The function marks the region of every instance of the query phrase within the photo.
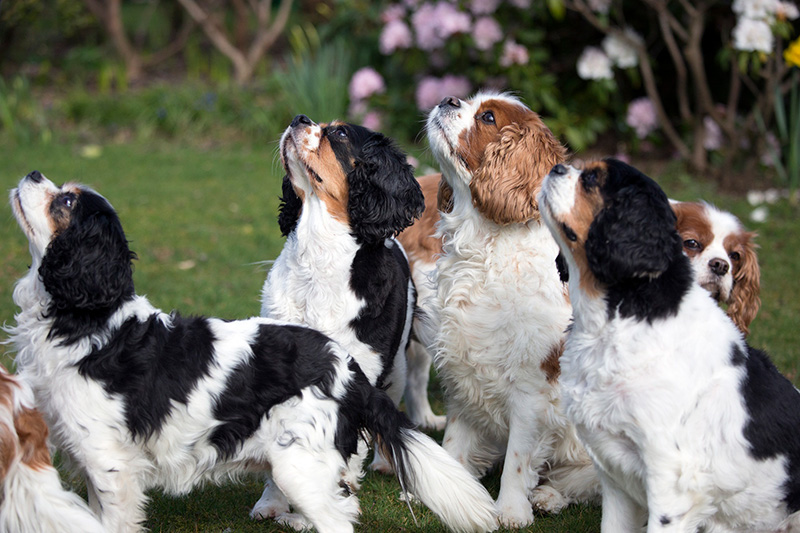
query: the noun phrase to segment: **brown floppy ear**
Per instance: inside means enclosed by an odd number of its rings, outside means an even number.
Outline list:
[[[756,251],[757,246],[754,241],[755,233],[749,232],[744,235],[743,250],[740,266],[734,274],[734,284],[728,302],[727,313],[737,326],[745,335],[749,334],[749,325],[755,317],[760,307],[760,269],[758,263]]]
[[[499,139],[487,145],[482,163],[474,173],[469,185],[474,205],[484,216],[498,224],[522,223],[538,216],[538,206],[536,198],[544,178],[553,166],[563,162],[566,157],[566,150],[537,116],[535,115],[524,123],[514,123],[506,126],[501,130]]]
[[[453,205],[453,192],[452,188],[442,176],[442,177],[439,183],[439,187],[437,197],[437,207],[438,211],[448,213],[452,211]]]

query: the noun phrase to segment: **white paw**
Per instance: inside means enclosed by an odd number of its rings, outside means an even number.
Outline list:
[[[369,468],[374,471],[381,473],[390,475],[394,473],[394,469],[392,464],[390,463],[381,455],[376,454],[373,461],[370,465]]]
[[[532,524],[534,520],[533,509],[524,494],[521,498],[515,497],[502,500],[498,499],[496,505],[499,517],[499,521],[503,526],[514,529],[526,527]]]
[[[278,500],[261,498],[254,506],[250,513],[250,517],[256,520],[271,518],[274,518],[280,515],[288,514],[290,510],[289,505]]]
[[[284,526],[290,527],[298,531],[309,530],[313,528],[313,525],[301,515],[294,513],[285,513],[275,517],[276,522]]]
[[[446,416],[442,415],[441,416],[431,413],[425,416],[422,421],[419,425],[424,429],[435,430],[440,431],[444,429],[446,424]]]
[[[530,496],[530,502],[536,510],[554,514],[558,513],[571,502],[555,489],[548,485],[540,485],[534,489]]]

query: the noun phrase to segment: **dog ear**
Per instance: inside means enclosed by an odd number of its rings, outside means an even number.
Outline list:
[[[288,175],[284,175],[282,182],[282,195],[280,199],[278,222],[280,230],[283,236],[286,237],[295,229],[302,209],[302,200],[296,193]]]
[[[502,129],[500,139],[487,145],[482,163],[474,173],[469,185],[475,207],[486,217],[499,224],[522,223],[538,216],[538,206],[536,198],[544,178],[553,166],[564,161],[566,157],[566,151],[536,114],[525,122],[507,125]]]
[[[741,262],[734,274],[734,284],[728,302],[727,313],[737,326],[745,335],[749,334],[749,325],[755,317],[760,307],[761,301],[759,296],[760,290],[760,269],[758,263],[756,250],[757,246],[754,241],[755,233],[747,232],[744,234],[743,251],[741,255]]]
[[[623,185],[609,198],[590,226],[585,248],[589,267],[599,281],[610,285],[626,279],[658,277],[667,270],[677,256],[682,254],[681,239],[676,229],[676,218],[663,191],[650,179],[631,167],[618,168],[610,162],[608,168],[609,175],[608,180],[622,180],[630,183]],[[627,177],[613,176],[614,173],[635,173],[640,175],[631,180]]]
[[[443,176],[440,180],[437,196],[437,208],[439,212],[451,213],[453,206],[453,189],[447,182]]]
[[[132,260],[136,257],[130,250],[120,222],[114,212],[93,212],[84,216],[76,212],[69,226],[52,240],[47,249],[39,269],[39,274],[46,290],[52,297],[51,311],[84,312],[95,312],[114,309],[127,298],[134,295]],[[90,195],[83,193],[77,209],[89,201]]]
[[[358,241],[369,243],[379,242],[402,231],[421,215],[424,209],[424,197],[418,182],[414,177],[412,167],[408,164],[405,154],[395,147],[391,140],[378,133],[372,133],[371,138],[366,141],[360,155],[354,162],[354,167],[347,177],[349,189],[348,214],[351,228]]]

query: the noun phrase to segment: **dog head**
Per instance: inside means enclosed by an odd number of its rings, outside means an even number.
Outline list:
[[[430,145],[442,169],[444,176],[455,195],[468,198],[483,216],[500,225],[538,219],[537,195],[544,177],[554,165],[564,161],[567,152],[537,115],[514,97],[504,94],[482,93],[467,101],[448,96],[430,112],[427,122],[427,134]]]
[[[384,135],[359,126],[336,121],[328,124],[316,124],[304,115],[297,115],[284,133],[280,142],[281,158],[287,174],[283,186],[283,195],[279,221],[283,235],[288,235],[294,228],[307,198],[315,196],[321,200],[333,217],[348,225],[359,242],[375,243],[398,233],[410,225],[421,214],[424,207],[424,198],[405,155]]]
[[[677,227],[683,241],[683,250],[691,260],[697,282],[717,300],[728,304],[728,314],[740,330],[747,335],[750,322],[754,319],[760,306],[760,271],[756,254],[755,233],[746,231],[735,216],[702,202],[673,202],[672,206],[677,216]]]
[[[135,256],[130,250],[117,214],[107,200],[88,187],[70,183],[59,187],[35,170],[27,175],[10,194],[12,209],[19,225],[27,237],[33,261],[32,268],[37,269],[38,277],[50,298],[48,314],[58,316],[75,314],[106,315],[116,309],[122,302],[133,297],[132,260]]]

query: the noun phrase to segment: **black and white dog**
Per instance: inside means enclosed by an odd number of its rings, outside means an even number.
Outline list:
[[[358,501],[342,481],[348,458],[355,453],[363,429],[375,436],[392,459],[402,485],[434,510],[449,527],[459,530],[490,530],[496,526],[492,501],[485,489],[428,437],[411,428],[412,424],[396,410],[386,393],[374,387],[343,348],[316,330],[263,318],[234,321],[163,313],[133,291],[132,254],[115,211],[104,198],[87,187],[69,183],[59,188],[36,171],[30,174],[10,194],[15,217],[30,241],[31,271],[17,283],[13,299],[21,309],[12,333],[21,378],[30,383],[57,445],[85,473],[91,505],[109,531],[137,531],[144,517],[145,490],[158,486],[172,493],[185,493],[202,480],[219,480],[246,471],[271,472],[272,479],[301,517],[290,524],[327,532],[350,531],[358,515]]]
[[[559,244],[569,269],[569,286],[574,315],[561,363],[565,408],[600,475],[603,491],[603,533],[639,532],[646,524],[648,532],[797,531],[800,521],[795,513],[800,509],[800,392],[776,370],[766,354],[747,345],[740,331],[704,288],[695,282],[691,262],[682,251],[682,240],[676,229],[676,219],[665,194],[654,181],[624,163],[611,159],[587,165],[583,171],[557,164],[545,180],[538,202],[545,220]]]

